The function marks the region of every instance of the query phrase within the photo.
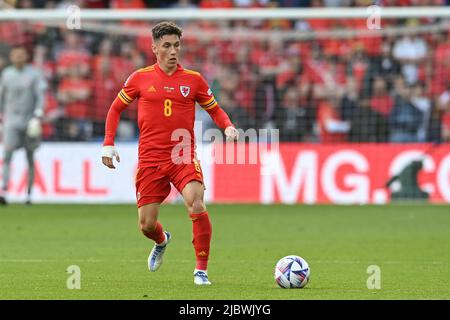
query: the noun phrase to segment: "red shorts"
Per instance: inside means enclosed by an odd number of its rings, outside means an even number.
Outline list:
[[[175,164],[171,162],[162,164],[155,166],[138,168],[135,181],[137,204],[138,208],[144,205],[152,203],[162,203],[169,194],[171,190],[170,182],[174,185],[177,190],[181,193],[184,187],[191,181],[198,181],[203,184],[203,174],[199,162],[195,160],[189,164]]]

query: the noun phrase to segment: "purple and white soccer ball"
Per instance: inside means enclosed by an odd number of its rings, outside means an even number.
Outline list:
[[[302,288],[308,283],[310,275],[310,269],[308,263],[304,259],[299,256],[293,255],[289,255],[280,259],[276,264],[274,277],[278,285],[283,288]]]

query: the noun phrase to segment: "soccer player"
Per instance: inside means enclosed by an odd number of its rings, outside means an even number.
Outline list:
[[[28,54],[26,48],[22,46],[18,46],[11,49],[10,54],[10,60],[12,65],[5,68],[2,73],[0,80],[0,118],[2,119],[3,147],[3,184],[0,194],[0,204],[7,205],[7,200],[6,196],[8,189],[10,174],[10,165],[14,150],[24,147],[28,164],[28,183],[26,204],[31,204],[31,197],[34,180],[34,153],[40,143],[41,137],[41,120],[43,115],[44,99],[45,90],[47,85],[42,73],[31,65],[27,63],[28,59]]]
[[[207,272],[212,227],[204,201],[204,187],[202,170],[195,154],[194,122],[196,102],[207,111],[219,128],[224,129],[228,141],[238,140],[238,133],[225,112],[220,108],[207,83],[200,73],[183,68],[179,63],[179,56],[181,45],[182,29],[172,22],[161,22],[152,28],[152,50],[158,60],[154,65],[140,69],[131,74],[109,109],[106,121],[102,160],[103,164],[110,168],[114,169],[113,157],[120,163],[119,155],[113,143],[121,112],[134,100],[138,98],[138,123],[140,131],[138,158],[138,168],[135,181],[140,230],[144,235],[155,242],[154,246],[148,258],[148,269],[155,272],[161,265],[164,252],[171,238],[171,234],[164,230],[158,219],[160,205],[169,194],[171,182],[182,195],[192,223],[193,237],[192,241],[196,256],[196,266],[194,270],[194,284],[199,285],[210,285]]]

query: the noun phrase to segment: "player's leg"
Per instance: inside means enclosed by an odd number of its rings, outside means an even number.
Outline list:
[[[10,177],[10,167],[11,161],[13,154],[14,151],[9,148],[5,147],[3,157],[3,176],[2,187],[0,195],[0,204],[2,205],[6,205],[7,203],[6,196],[7,194]]]
[[[10,166],[14,151],[20,147],[24,145],[24,138],[25,134],[19,130],[13,127],[5,126],[3,134],[3,146],[4,150],[3,159],[3,181],[2,188],[0,196],[0,204],[7,205],[7,195],[10,177]]]
[[[187,209],[192,222],[193,239],[192,242],[194,247],[196,258],[196,266],[194,272],[194,283],[198,285],[207,285],[211,284],[208,278],[207,271],[212,233],[212,225],[204,201],[204,185],[198,181],[191,181],[183,188],[182,193],[185,203]]]
[[[152,240],[157,244],[161,244],[165,241],[165,237],[162,226],[158,220],[160,203],[153,203],[145,205],[138,208],[138,213],[139,227],[144,236]]]
[[[26,204],[31,204],[31,198],[32,190],[34,183],[35,171],[34,158],[34,154],[37,148],[39,147],[41,140],[40,138],[32,138],[28,136],[24,133],[24,145],[26,156],[28,167],[28,174],[27,197]]]
[[[194,283],[200,285],[207,285],[211,284],[208,279],[207,271],[212,231],[212,227],[204,201],[204,192],[205,188],[203,182],[203,175],[200,165],[195,158],[191,163],[187,164],[173,165],[171,172],[171,181],[177,189],[182,195],[187,209],[192,222],[193,239],[192,241],[196,256],[196,267],[194,271]]]
[[[35,175],[34,156],[34,149],[25,148],[25,150],[28,166],[28,172],[27,197],[26,204],[31,204],[31,198],[32,190],[34,182]]]
[[[136,191],[138,210],[139,227],[142,233],[148,238],[154,241],[154,246],[148,258],[148,266],[150,271],[156,271],[162,263],[162,258],[171,237],[170,233],[164,230],[161,224],[158,220],[160,205],[170,192],[170,183],[167,177],[165,177],[163,171],[158,167],[152,167],[148,168],[139,168],[136,177]]]
[[[159,269],[162,263],[164,254],[166,247],[170,240],[171,236],[169,232],[163,230],[162,226],[158,219],[160,203],[151,203],[138,208],[139,222],[139,226],[142,233],[148,238],[155,242],[154,246],[148,257],[148,266],[149,270],[153,272]]]

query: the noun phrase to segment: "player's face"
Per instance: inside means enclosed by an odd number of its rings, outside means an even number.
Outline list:
[[[23,66],[27,61],[27,53],[25,49],[21,48],[16,48],[11,51],[10,56],[11,63],[17,66]]]
[[[162,38],[156,41],[152,45],[152,49],[155,55],[160,66],[167,70],[172,70],[176,68],[178,63],[180,48],[180,38],[176,35],[164,35]]]

